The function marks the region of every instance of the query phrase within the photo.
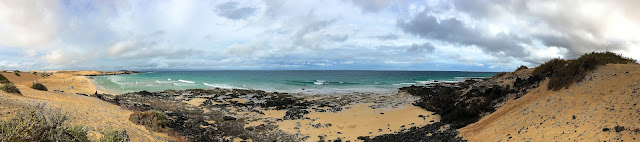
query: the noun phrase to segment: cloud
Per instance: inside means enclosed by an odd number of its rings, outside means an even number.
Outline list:
[[[70,53],[60,50],[55,50],[50,52],[44,56],[42,56],[42,60],[52,64],[61,65],[70,64],[74,64],[78,62],[78,61],[76,58],[77,55],[72,53]]]
[[[61,11],[57,1],[47,1],[25,0],[16,1],[6,0],[2,0],[0,3],[0,16],[2,19],[0,22],[0,45],[4,45],[14,47],[33,47],[42,48],[54,39],[55,39],[58,34],[58,29],[60,17],[59,15]]]
[[[458,44],[462,46],[469,46],[473,45],[478,46],[484,50],[496,53],[503,52],[510,56],[523,56],[527,54],[522,51],[519,44],[532,42],[525,38],[521,38],[517,36],[509,34],[501,33],[494,36],[484,33],[480,30],[474,29],[466,25],[461,21],[455,18],[443,19],[438,20],[435,16],[429,15],[427,11],[423,11],[408,21],[399,20],[398,25],[404,32],[416,35],[417,36],[429,39],[433,39],[443,41],[452,44]]]
[[[235,20],[244,19],[252,15],[256,10],[256,8],[250,7],[238,7],[239,3],[231,1],[228,2],[224,3],[223,3],[216,6],[216,12],[217,10],[219,16],[225,17],[229,19]]]
[[[350,0],[350,2],[361,8],[365,12],[371,12],[373,13],[378,12],[388,7],[394,0]]]
[[[201,53],[199,51],[187,48],[174,48],[168,45],[164,45],[160,43],[153,41],[121,41],[115,43],[108,51],[110,57],[114,57],[118,59],[148,59],[153,58],[176,59],[180,59],[195,55]]]
[[[382,40],[395,40],[399,38],[399,36],[395,34],[391,33],[387,33],[389,34],[375,36],[375,38]]]
[[[577,0],[555,1],[516,1],[482,0],[473,1],[457,0],[452,3],[456,10],[466,14],[477,21],[484,23],[501,23],[507,28],[533,40],[538,40],[545,46],[549,47],[549,50],[553,50],[551,47],[556,47],[567,49],[566,57],[572,58],[587,52],[610,50],[608,51],[627,50],[635,46],[640,42],[637,38],[640,34],[636,32],[626,32],[640,30],[640,16],[633,6],[640,4],[640,2],[631,0],[604,1],[592,0],[581,1]]]
[[[432,44],[428,43],[423,43],[425,44],[412,44],[409,49],[407,49],[408,52],[412,54],[417,54],[432,53],[435,49],[435,48]]]

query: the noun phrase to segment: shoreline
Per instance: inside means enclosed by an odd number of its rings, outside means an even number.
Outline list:
[[[289,137],[285,140],[300,141],[341,140],[358,141],[360,137],[374,137],[380,135],[397,133],[413,127],[420,127],[438,122],[440,116],[411,104],[419,98],[405,93],[383,94],[350,94],[327,96],[303,96],[296,94],[269,92],[259,90],[225,89],[188,89],[186,90],[168,90],[156,92],[148,92],[144,91],[117,95],[101,94],[97,97],[105,101],[120,105],[122,107],[138,111],[158,111],[164,113],[176,124],[193,123],[172,127],[182,135],[194,141],[214,141],[223,136],[229,139],[238,140],[271,141],[276,137]],[[198,132],[212,131],[215,127],[208,127],[216,125],[215,129],[229,128],[231,130],[216,130],[226,132],[236,132],[238,135],[204,135]],[[187,127],[184,125],[201,127]]]
[[[109,90],[104,87],[100,85],[98,85],[98,83],[95,78],[94,78],[90,76],[86,76],[84,77],[88,80],[90,80],[90,85],[94,86],[97,90],[97,91],[101,91],[101,92],[110,94],[119,95],[117,94],[116,92],[115,94],[113,90]]]

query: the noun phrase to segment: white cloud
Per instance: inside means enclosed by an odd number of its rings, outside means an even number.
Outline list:
[[[58,28],[60,17],[59,15],[61,11],[57,2],[58,1],[18,0],[20,1],[8,0],[2,0],[0,3],[0,45],[3,45],[15,47],[30,47],[43,48],[52,40],[58,36]]]
[[[189,0],[159,1],[135,1],[131,0],[115,1],[0,1],[0,60],[7,60],[0,68],[14,67],[9,61],[24,63],[39,62],[43,64],[30,64],[34,67],[72,69],[146,69],[174,67],[179,68],[238,69],[277,69],[281,68],[312,69],[319,67],[323,69],[412,69],[424,70],[439,69],[510,70],[522,64],[533,66],[547,59],[557,57],[571,58],[585,52],[609,50],[638,59],[639,32],[629,32],[640,30],[640,15],[634,8],[640,3],[633,1],[599,1],[595,0],[577,1],[526,1],[474,0],[439,1],[345,0],[309,1],[287,0],[205,1]],[[27,55],[31,58],[12,59]]]

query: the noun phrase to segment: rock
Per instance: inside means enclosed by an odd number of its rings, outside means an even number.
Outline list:
[[[611,130],[608,128],[604,128],[603,131],[606,131],[604,132]]]
[[[618,133],[625,130],[626,129],[622,126],[615,126],[614,128],[617,133],[618,131]]]
[[[223,116],[223,120],[227,121],[236,120],[237,120],[237,118],[229,116]]]
[[[304,116],[305,115],[311,113],[308,111],[303,109],[293,108],[292,109],[288,109],[284,116],[283,117],[284,120],[293,120],[303,118]]]

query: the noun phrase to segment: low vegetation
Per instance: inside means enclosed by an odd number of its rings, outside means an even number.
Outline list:
[[[165,131],[166,127],[169,122],[165,114],[155,111],[147,111],[143,112],[135,112],[131,114],[129,120],[134,123],[137,124],[145,126],[148,129],[154,131],[158,131],[160,132]]]
[[[128,142],[131,140],[126,132],[127,131],[108,131],[110,132],[105,133],[103,137],[98,141],[100,142]]]
[[[42,84],[40,83],[36,83],[32,85],[31,88],[34,89],[44,91],[48,91],[48,89]]]
[[[66,123],[68,119],[66,115],[62,114],[60,110],[45,109],[44,105],[39,105],[34,107],[29,108],[28,111],[22,111],[18,112],[11,118],[5,121],[0,121],[0,141],[5,142],[40,141],[78,142],[89,142],[86,129],[78,125],[70,125]],[[97,140],[100,142],[126,142],[131,141],[125,131],[111,131],[106,133],[105,133],[103,137]]]
[[[19,112],[7,121],[0,122],[0,141],[7,141],[11,142],[16,141],[76,141],[80,142],[89,141],[87,135],[86,130],[80,126],[71,126],[66,124],[67,117],[59,112],[59,110],[45,110],[43,106],[39,106],[24,112]]]
[[[637,61],[630,58],[623,57],[620,55],[610,52],[593,52],[591,53],[585,54],[577,59],[569,60],[565,60],[556,58],[546,62],[538,67],[533,71],[533,76],[549,77],[550,81],[548,85],[548,89],[553,90],[558,90],[569,87],[572,84],[581,81],[585,77],[588,72],[592,71],[598,67],[609,63],[620,64],[634,63]]]
[[[4,84],[9,83],[11,83],[6,77],[1,74],[0,75],[0,83]]]
[[[13,73],[17,76],[22,76],[17,72],[15,72]]]
[[[21,94],[20,90],[13,84],[11,83],[5,83],[7,84],[3,84],[1,87],[0,85],[0,90],[2,90],[8,93],[12,93]]]

